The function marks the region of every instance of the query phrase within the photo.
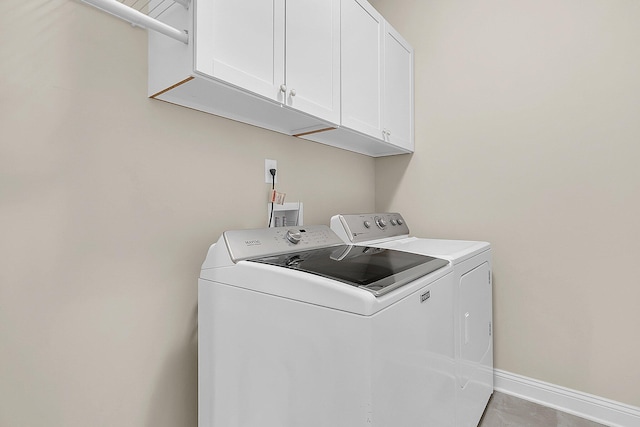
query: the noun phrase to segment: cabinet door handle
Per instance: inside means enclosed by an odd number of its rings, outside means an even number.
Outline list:
[[[285,84],[281,84],[280,87],[280,91],[284,93],[286,93],[287,89],[286,85]]]
[[[294,97],[295,95],[296,97],[296,91],[295,89],[291,89],[290,94],[290,96]]]

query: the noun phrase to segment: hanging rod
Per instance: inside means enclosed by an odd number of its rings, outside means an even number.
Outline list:
[[[189,42],[189,37],[186,31],[179,30],[126,5],[116,0],[81,0],[84,2],[124,20],[138,26],[152,30],[173,38],[186,44]],[[188,0],[174,0],[176,2],[188,8]]]

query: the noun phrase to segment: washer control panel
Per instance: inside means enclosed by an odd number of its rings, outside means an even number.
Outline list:
[[[233,262],[254,258],[312,249],[343,244],[345,243],[329,227],[322,225],[314,225],[299,227],[279,227],[262,229],[236,230],[227,231],[223,234],[226,245]]]
[[[398,213],[370,213],[366,214],[344,214],[334,216],[331,220],[331,227],[340,236],[352,243],[357,243],[367,241],[407,235],[409,234],[409,229],[402,215]]]

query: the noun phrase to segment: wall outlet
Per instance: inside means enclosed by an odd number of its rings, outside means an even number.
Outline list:
[[[272,181],[272,177],[270,173],[270,169],[276,169],[277,171],[277,160],[265,159],[265,182],[271,185]],[[278,173],[276,173],[275,179],[275,183],[279,182],[278,181]]]

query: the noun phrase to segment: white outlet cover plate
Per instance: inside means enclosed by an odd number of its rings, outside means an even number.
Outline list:
[[[271,184],[272,182],[272,177],[270,173],[270,169],[276,169],[277,171],[277,160],[265,159],[265,183]],[[279,182],[278,181],[278,173],[276,173],[275,179],[275,183]]]

